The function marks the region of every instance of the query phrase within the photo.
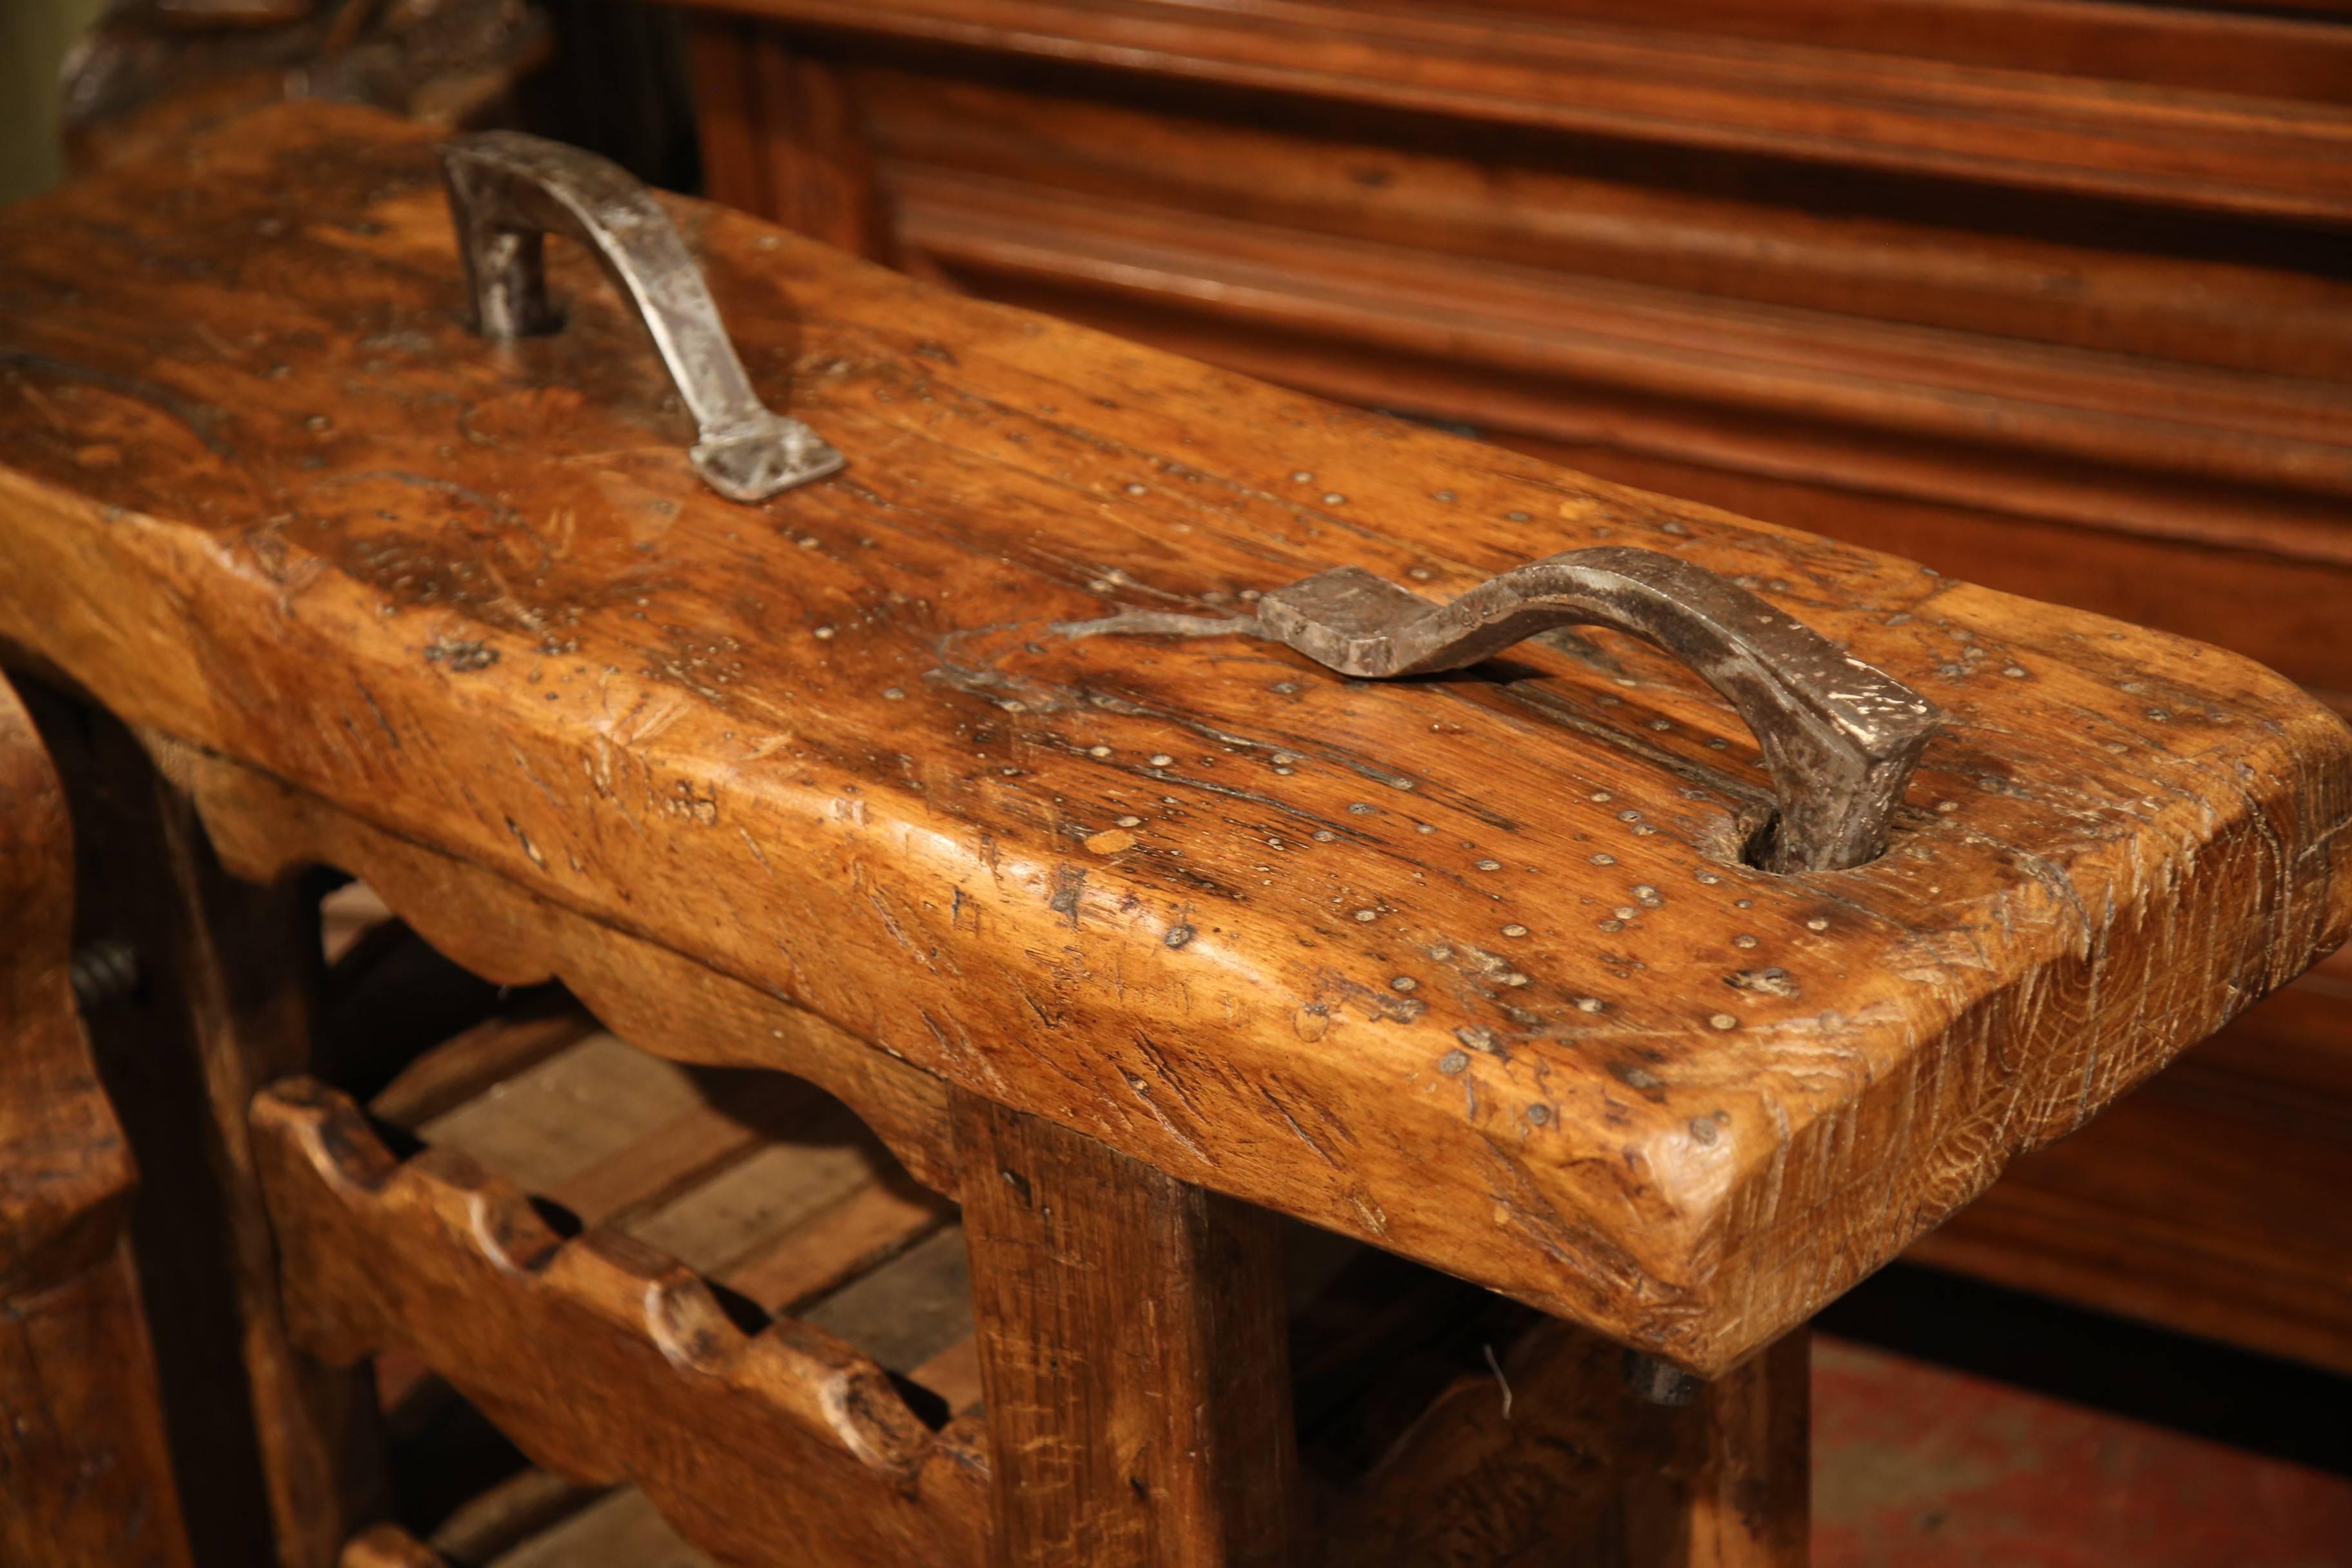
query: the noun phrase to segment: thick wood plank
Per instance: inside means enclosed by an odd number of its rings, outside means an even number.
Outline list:
[[[723,1283],[775,1312],[793,1311],[865,1271],[869,1266],[938,1230],[953,1214],[953,1205],[941,1196],[916,1187],[910,1180],[887,1179],[859,1189],[838,1205],[809,1219],[760,1256],[749,1257],[728,1271]]]
[[[371,1115],[412,1131],[422,1127],[503,1081],[579,1043],[596,1029],[594,1020],[577,1008],[564,1007],[544,1014],[509,1012],[487,1019],[421,1055],[369,1101]]]
[[[840,1336],[887,1368],[921,1384],[918,1372],[973,1340],[974,1318],[965,1239],[960,1226],[945,1226],[873,1269],[841,1286],[803,1314],[804,1320]],[[938,1390],[951,1414],[958,1408],[950,1390]]]
[[[1297,1468],[1291,1426],[1284,1292],[1273,1217],[1173,1180],[1086,1137],[961,1094],[955,1113],[974,1314],[992,1459],[995,1568],[1201,1568],[1286,1563],[1294,1549]]]
[[[1655,330],[1671,314],[1689,321],[1676,357],[1716,367],[1717,394],[1739,397],[1730,364],[1777,348],[1913,395],[1925,385],[1983,385],[1982,364],[2006,352],[2019,374],[2010,400],[2026,422],[2049,395],[2053,345],[2343,384],[2352,283],[2291,265],[2296,251],[2242,237],[2183,258],[2195,226],[2139,236],[2127,250],[2044,216],[2025,233],[1986,233],[1973,206],[1923,214],[1885,195],[1861,214],[1808,212],[1798,181],[1670,180],[1670,169],[1584,161],[1551,147],[1431,133],[1405,141],[1349,118],[1251,120],[1244,106],[1121,100],[1108,79],[1008,87],[974,69],[902,63],[880,49],[851,75],[908,233],[953,266],[1017,262],[1079,287],[1146,292],[1151,279],[1118,279],[1114,263],[1143,250],[1168,278],[1224,278],[1251,297],[1194,296],[1195,311],[1328,331],[1345,296],[1391,295],[1394,315],[1433,315],[1445,297],[1417,279],[1452,275],[1462,318],[1545,321],[1526,301],[1551,296],[1553,329],[1579,315],[1596,336]],[[1517,351],[1465,336],[1448,354],[1486,368],[1548,364],[1568,382],[1574,362],[1535,342]],[[2195,421],[2200,411],[2166,399],[2164,375],[2134,401],[2141,411]],[[1905,341],[1955,347],[1951,384],[1930,355],[1899,355]],[[2254,389],[2232,377],[2208,376],[2220,412]],[[1695,328],[1703,319],[1727,336],[1714,356]],[[1350,328],[1347,343],[1377,343],[1377,331]],[[1473,279],[1499,299],[1465,299]],[[1612,305],[1629,314],[1622,328],[1601,315]],[[1807,352],[1789,339],[1824,333]]]
[[[1885,557],[1626,491],[1430,431],[1342,411],[858,267],[721,211],[679,206],[755,374],[851,454],[847,475],[750,510],[718,501],[690,477],[640,335],[576,256],[556,263],[575,300],[566,331],[492,353],[461,333],[438,184],[420,132],[312,105],[0,220],[0,263],[33,308],[10,319],[0,395],[0,560],[8,581],[64,584],[41,609],[0,596],[0,627],[142,721],[282,779],[207,787],[215,831],[247,871],[323,858],[362,872],[438,944],[501,981],[596,970],[600,1016],[658,1050],[696,1053],[704,1036],[623,991],[739,1007],[729,1049],[815,1078],[923,1160],[874,1101],[943,1081],[1045,1115],[1179,1177],[1361,1236],[1711,1371],[1770,1340],[1985,1186],[2011,1153],[2061,1134],[2337,941],[2351,915],[2345,730],[2273,677],[2209,649],[2004,598]],[[1352,689],[1251,637],[1244,598],[1343,559],[1447,595],[1525,558],[1601,540],[1662,545],[1741,578],[1922,689],[1950,713],[1885,859],[1827,877],[1769,877],[1739,863],[1740,816],[1759,804],[1749,739],[1665,659],[1609,640],[1526,650],[1524,667],[1404,687]],[[1107,616],[1175,610],[1225,623],[1185,639],[1074,635]],[[795,1016],[780,996],[832,1029],[745,1040]],[[296,689],[334,740],[281,721]],[[1737,983],[1762,967],[1786,971],[1797,995]]]
[[[647,1049],[689,1064],[780,1068],[814,1081],[850,1105],[918,1178],[937,1192],[954,1187],[944,1083],[870,1049],[823,1019],[669,951],[590,921],[465,862],[394,837],[248,770],[166,743],[176,767],[206,801],[226,853],[248,875],[268,881],[305,860],[366,865],[439,946],[459,954],[469,968],[512,986],[562,977],[593,1011]]]
[[[560,1242],[516,1190],[461,1154],[436,1149],[396,1166],[343,1098],[298,1080],[262,1094],[253,1110],[274,1220],[302,1264],[283,1278],[289,1314],[307,1345],[339,1363],[391,1345],[412,1349],[481,1408],[541,1467],[581,1482],[635,1481],[683,1533],[728,1563],[788,1565],[822,1560],[978,1563],[984,1524],[984,1466],[934,1438],[892,1390],[881,1370],[828,1334],[784,1319],[747,1338],[698,1279],[639,1244],[604,1229]]]
[[[1271,0],[1242,9],[1169,0],[902,0],[882,6],[841,0],[718,0],[712,9],[822,28],[1105,68],[1233,89],[1269,91],[1550,132],[1569,132],[2097,197],[2340,223],[2352,215],[2352,191],[2344,179],[2352,121],[2339,104],[2345,46],[2334,28],[2281,22],[2252,46],[2292,75],[2297,55],[2334,84],[2318,101],[2242,97],[2243,79],[2214,73],[2199,88],[2137,88],[2057,74],[2047,56],[2020,70],[1971,69],[1873,51],[1588,22],[1504,5],[1465,9]]]
[[[464,1501],[436,1524],[426,1544],[438,1552],[466,1563],[493,1563],[504,1554],[552,1530],[610,1494],[605,1489],[581,1486],[537,1468],[527,1468]]]
[[[2352,1109],[2352,1049],[2346,1047],[2346,1016],[2352,1012],[2352,951],[2328,961],[2137,1090],[2080,1134],[2022,1159],[1982,1198],[1912,1248],[1910,1258],[2185,1331],[2352,1374],[2352,1282],[2342,1263],[2352,1252],[2352,1213],[2341,1200]]]

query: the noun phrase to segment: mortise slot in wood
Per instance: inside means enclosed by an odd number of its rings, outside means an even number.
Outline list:
[[[341,1363],[388,1347],[412,1350],[476,1404],[540,1466],[583,1484],[636,1483],[685,1537],[727,1563],[788,1563],[817,1558],[950,1564],[978,1562],[985,1526],[985,1463],[967,1439],[941,1441],[909,1410],[880,1368],[822,1330],[785,1318],[746,1336],[701,1279],[643,1245],[604,1228],[562,1241],[518,1190],[457,1151],[435,1150],[395,1163],[346,1097],[308,1079],[277,1084],[256,1099],[251,1115],[264,1185],[288,1267],[283,1282],[289,1324],[311,1352]]]

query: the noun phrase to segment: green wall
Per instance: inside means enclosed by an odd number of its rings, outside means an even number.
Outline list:
[[[13,200],[47,187],[62,174],[57,128],[58,109],[58,69],[70,41],[100,11],[102,0],[0,0],[0,201]]]

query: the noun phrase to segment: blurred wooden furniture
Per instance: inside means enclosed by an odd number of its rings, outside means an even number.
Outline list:
[[[78,1014],[70,961],[74,861],[63,792],[30,721],[8,683],[0,679],[0,1559],[12,1563],[120,1563],[124,1568],[184,1568],[189,1563],[147,1321],[126,1226],[133,1164]],[[119,962],[89,966],[94,1001],[104,989]]]
[[[1979,583],[2195,637],[2259,658],[2352,713],[2352,7],[2092,0],[1803,0],[1769,5],[1613,0],[1286,0],[1241,7],[1189,0],[688,0],[709,195],[912,271],[1346,402],[1409,414],[1600,475],[1917,558]],[[2352,1164],[2352,956],[2339,955],[2065,1149],[2032,1158],[1920,1255],[1990,1279],[2352,1372],[2352,1212],[2332,1200]]]
[[[270,1218],[245,1275],[251,1368],[287,1563],[328,1563],[363,1523],[364,1459],[334,1440],[332,1367],[394,1348],[446,1375],[545,1468],[583,1481],[635,1480],[695,1544],[730,1563],[1256,1563],[1365,1556],[1376,1524],[1433,1563],[1573,1551],[1596,1563],[1794,1563],[1804,1556],[1804,1320],[1987,1186],[2012,1153],[2063,1134],[2340,941],[2352,916],[2352,733],[2288,681],[2229,653],[1970,585],[1904,561],[1641,492],[915,283],[719,207],[669,203],[759,391],[846,455],[845,471],[751,505],[706,486],[732,426],[690,426],[637,321],[574,247],[547,251],[569,305],[562,331],[496,345],[476,338],[430,132],[367,111],[289,105],[2,215],[0,641],[134,727],[221,865],[261,889],[316,864],[357,873],[435,946],[500,985],[560,978],[622,1038],[674,1061],[790,1072],[840,1100],[920,1185],[960,1204],[982,1415],[925,1407],[837,1332],[717,1293],[696,1270],[607,1225],[570,1233],[474,1157],[435,1145],[403,1159],[267,1032],[224,1029],[209,1104],[239,1129],[229,1185]],[[1397,685],[1347,681],[1264,636],[1260,595],[1342,563],[1449,599],[1519,563],[1580,545],[1654,547],[1710,568],[1920,688],[1945,713],[1881,858],[1849,869],[1770,872],[1747,863],[1774,802],[1748,726],[1674,658],[1624,637],[1559,633],[1456,675]],[[1370,1489],[1323,1515],[1301,1503],[1281,1217],[1370,1243],[1561,1320],[1492,1365],[1546,1421],[1438,1397]],[[1525,1503],[1591,1488],[1610,1492],[1578,1521]]]
[[[451,129],[509,110],[520,81],[545,63],[552,47],[547,16],[529,0],[112,0],[66,62],[64,131],[72,166],[82,173],[149,152],[268,103],[298,97],[373,104]]]

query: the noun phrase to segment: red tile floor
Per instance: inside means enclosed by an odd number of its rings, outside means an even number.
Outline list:
[[[2346,1568],[2352,1563],[2352,1479],[1822,1334],[1814,1346],[1814,1568]],[[2320,1378],[2312,1391],[2330,1406],[2312,1414],[2352,1431],[2352,1410],[2333,1399],[2333,1380]],[[2147,1375],[2162,1379],[2168,1369],[2156,1363]]]

